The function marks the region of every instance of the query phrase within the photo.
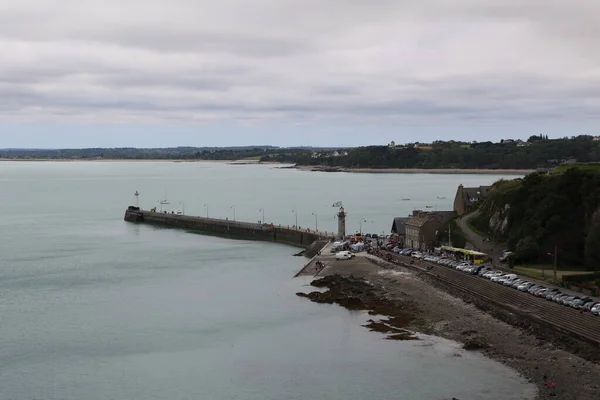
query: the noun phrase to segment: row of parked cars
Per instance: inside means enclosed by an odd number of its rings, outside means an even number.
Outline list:
[[[489,279],[494,282],[526,292],[538,297],[542,297],[560,304],[584,311],[590,312],[596,316],[600,316],[600,302],[589,297],[572,295],[563,293],[557,288],[552,288],[531,282],[524,279],[515,274],[508,274],[502,271],[496,270],[485,264],[475,265],[463,261],[459,261],[437,256],[424,254],[412,249],[400,249],[398,252],[393,250],[396,254],[411,256],[417,258],[421,258],[425,261],[431,262],[467,273]]]
[[[551,301],[580,310],[590,312],[596,316],[600,316],[600,302],[589,297],[566,294],[562,292],[557,288],[550,288],[542,285],[529,282],[521,278],[514,274],[509,274],[499,271],[490,270],[481,276],[489,279],[494,282],[515,288],[522,291],[527,292],[535,296],[544,298]]]

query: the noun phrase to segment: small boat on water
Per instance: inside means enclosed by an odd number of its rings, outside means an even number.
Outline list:
[[[402,200],[410,200],[410,197],[403,197]]]
[[[445,199],[445,197],[443,196],[437,196],[437,199]]]

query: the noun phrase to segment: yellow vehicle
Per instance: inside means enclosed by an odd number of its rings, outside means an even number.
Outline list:
[[[486,253],[470,250],[459,248],[452,247],[448,246],[442,246],[441,249],[443,253],[449,254],[458,259],[471,262],[476,265],[481,264],[487,261],[489,257]]]

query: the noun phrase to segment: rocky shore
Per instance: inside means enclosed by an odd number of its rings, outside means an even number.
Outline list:
[[[411,271],[379,260],[375,266],[365,258],[354,263],[347,263],[342,266],[333,266],[324,271],[324,277],[311,282],[312,286],[329,289],[325,292],[317,291],[296,294],[319,303],[337,304],[351,310],[363,310],[371,316],[365,326],[371,330],[383,333],[388,340],[418,340],[417,332],[439,336],[462,343],[464,349],[478,351],[515,369],[540,388],[537,399],[556,398],[561,399],[598,400],[600,391],[600,365],[582,358],[560,348],[529,331],[524,327],[515,327],[494,318],[490,312],[484,312],[472,303],[464,301],[438,289],[418,277]],[[551,397],[543,384],[547,381],[556,382],[556,396]]]

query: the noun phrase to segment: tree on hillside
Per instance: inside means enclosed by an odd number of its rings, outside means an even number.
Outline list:
[[[585,247],[585,262],[588,267],[592,267],[594,269],[600,269],[600,227],[596,226],[590,230],[586,238]]]

